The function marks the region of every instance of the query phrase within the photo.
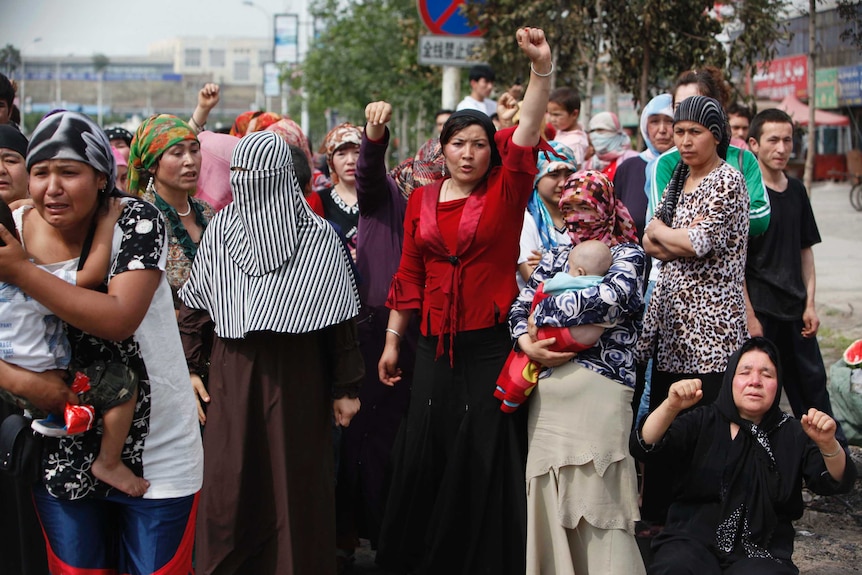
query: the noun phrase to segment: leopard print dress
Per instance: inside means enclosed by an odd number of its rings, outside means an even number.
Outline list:
[[[743,291],[749,224],[749,197],[743,175],[723,161],[718,167],[708,174],[692,192],[681,194],[673,219],[673,229],[689,228],[689,237],[697,256],[680,258],[662,264],[659,277],[645,316],[643,330],[637,346],[639,360],[644,361],[652,357],[660,371],[672,373],[715,373],[724,371],[729,357],[748,337]],[[703,220],[692,227],[692,222],[699,217]]]

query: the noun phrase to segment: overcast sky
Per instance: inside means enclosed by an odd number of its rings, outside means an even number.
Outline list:
[[[89,56],[100,52],[108,56],[123,55],[146,55],[148,45],[157,41],[182,36],[219,36],[264,38],[271,36],[272,22],[267,14],[296,11],[306,0],[253,0],[259,8],[242,5],[242,0],[147,0],[140,2],[97,0],[0,0],[0,45],[12,44],[26,56],[67,55]]]

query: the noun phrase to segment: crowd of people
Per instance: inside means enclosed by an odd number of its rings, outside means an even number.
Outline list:
[[[751,113],[733,101],[720,71],[709,67],[682,73],[671,91],[645,102],[639,127],[646,148],[639,153],[614,113],[597,113],[583,130],[577,89],[552,87],[553,53],[541,29],[523,27],[514,34],[530,73],[493,101],[495,72],[484,64],[470,70],[470,96],[435,115],[436,133],[412,158],[387,169],[392,104],[375,100],[365,108],[365,125],[338,124],[321,141],[319,166],[306,135],[292,119],[265,112],[242,113],[225,135],[205,129],[220,87],[207,83],[189,120],[164,113],[145,119],[133,133],[118,126],[104,129],[82,113],[58,110],[46,115],[27,139],[12,120],[15,87],[0,74],[0,415],[29,415],[42,444],[38,481],[0,475],[0,554],[11,574],[240,575],[333,574],[349,570],[361,538],[369,540],[381,568],[395,574],[794,574],[792,521],[802,516],[802,485],[822,495],[846,492],[857,478],[840,425],[833,419],[817,335],[813,246],[821,240],[805,188],[783,172],[792,152],[793,121],[778,109]],[[794,415],[779,409],[782,392]]]

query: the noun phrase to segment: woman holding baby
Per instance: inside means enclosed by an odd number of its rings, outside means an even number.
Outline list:
[[[528,411],[527,507],[527,573],[587,574],[592,573],[645,573],[633,532],[638,515],[635,467],[627,448],[632,418],[631,404],[635,381],[634,347],[643,306],[642,291],[645,256],[637,242],[633,220],[624,205],[616,198],[612,183],[598,171],[574,173],[566,182],[560,203],[573,245],[596,239],[611,247],[612,265],[598,285],[546,297],[530,311],[537,286],[558,273],[568,272],[571,246],[556,247],[545,255],[513,305],[508,320],[518,347],[537,363],[553,369],[544,372],[525,407]],[[591,324],[608,325],[594,346],[578,353],[552,351],[555,339],[537,339],[538,328],[583,326]]]

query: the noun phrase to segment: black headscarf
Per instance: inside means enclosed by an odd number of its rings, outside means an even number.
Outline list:
[[[715,406],[724,419],[740,426],[740,432],[733,444],[732,453],[723,472],[721,486],[721,521],[716,531],[716,546],[719,552],[727,556],[772,558],[767,548],[777,523],[773,502],[783,499],[783,492],[792,487],[793,478],[782,478],[777,469],[770,438],[790,417],[779,409],[782,378],[777,347],[765,338],[755,337],[747,341],[730,358]],[[775,367],[779,385],[773,403],[758,425],[741,417],[733,398],[733,380],[739,361],[744,354],[753,350],[762,351],[768,355]]]
[[[26,165],[29,172],[33,165],[44,160],[59,159],[73,160],[85,163],[107,177],[106,187],[101,191],[107,194],[114,191],[116,178],[116,163],[108,138],[99,126],[87,116],[76,112],[66,111],[57,111],[43,118],[38,125],[32,135],[29,144]]]
[[[27,152],[28,140],[21,132],[11,125],[5,124],[0,124],[0,148],[10,149],[20,154],[22,158],[26,158]]]
[[[120,140],[124,141],[129,147],[133,138],[133,134],[128,130],[124,128],[118,126],[116,127],[106,128],[104,131],[109,140]]]
[[[708,129],[718,142],[717,153],[721,159],[726,159],[730,138],[727,118],[719,102],[712,98],[705,96],[691,96],[683,101],[675,111],[673,120],[675,124],[682,121],[691,121],[699,123]],[[662,209],[655,215],[667,225],[671,227],[675,209],[684,186],[685,181],[689,174],[689,167],[680,159],[675,168],[673,174],[665,192]]]

